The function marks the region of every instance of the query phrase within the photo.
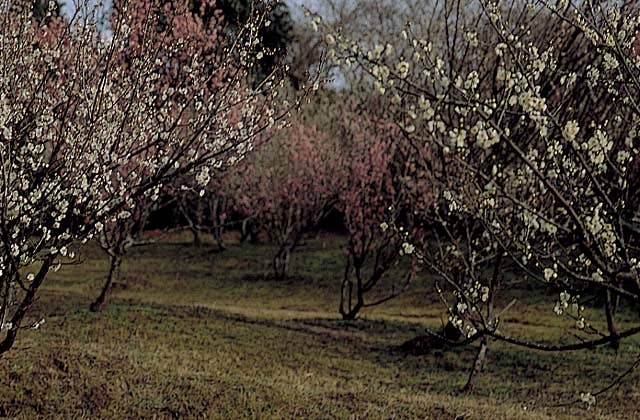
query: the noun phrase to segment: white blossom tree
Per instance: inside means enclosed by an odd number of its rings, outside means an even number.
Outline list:
[[[439,278],[436,284],[453,324],[468,338],[462,342],[482,341],[467,387],[481,367],[490,338],[535,349],[554,351],[583,349],[609,343],[616,347],[620,339],[640,332],[640,325],[619,331],[614,313],[620,300],[635,308],[640,302],[640,241],[637,163],[640,79],[640,61],[637,54],[640,11],[636,2],[574,2],[518,1],[514,2],[445,0],[429,2],[431,19],[416,25],[407,24],[399,40],[372,46],[331,31],[326,40],[340,63],[367,71],[376,94],[389,98],[391,112],[404,132],[404,141],[414,145],[417,154],[428,145],[434,156],[422,158],[423,168],[432,174],[435,204],[419,214],[432,233],[422,242],[414,241],[420,258]],[[518,266],[518,274],[535,278],[559,293],[549,309],[569,318],[580,340],[570,344],[543,343],[533,339],[511,336],[500,324],[500,317],[514,302],[497,302],[505,265]],[[585,318],[581,296],[594,295],[604,300],[605,329],[598,328],[599,321]]]
[[[205,61],[202,54],[189,49],[200,33],[190,30],[190,22],[180,18],[159,20],[163,13],[136,14],[125,2],[112,22],[109,37],[98,33],[94,10],[85,4],[69,19],[32,20],[28,11],[17,12],[4,0],[0,5],[0,324],[3,336],[0,346],[0,354],[10,349],[48,272],[74,256],[70,250],[76,241],[89,239],[109,223],[129,218],[142,197],[155,201],[164,183],[182,174],[193,173],[206,182],[208,168],[218,162],[233,163],[235,155],[251,147],[251,139],[267,126],[276,124],[283,115],[270,112],[278,76],[275,72],[258,86],[252,87],[246,81],[256,57],[263,53],[255,40],[266,15],[258,13],[236,33],[236,38],[219,43],[215,48],[216,61]],[[172,32],[173,37],[159,36],[159,27]]]

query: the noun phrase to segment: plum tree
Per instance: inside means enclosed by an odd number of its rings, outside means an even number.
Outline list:
[[[4,336],[0,344],[0,354],[10,349],[47,273],[74,256],[71,250],[75,242],[89,239],[107,223],[131,217],[131,211],[143,196],[154,200],[165,183],[183,174],[194,173],[205,179],[208,166],[217,162],[233,162],[233,155],[251,147],[251,140],[269,125],[275,125],[282,115],[272,112],[274,80],[266,80],[254,89],[246,83],[259,49],[257,34],[265,18],[259,13],[244,26],[234,41],[214,48],[218,60],[208,61],[199,53],[187,54],[191,42],[199,42],[199,33],[192,30],[198,21],[176,13],[176,19],[162,20],[159,13],[138,14],[124,2],[115,17],[108,38],[99,32],[94,8],[84,4],[83,11],[68,19],[33,20],[30,12],[17,13],[5,4],[0,9],[0,125],[0,329]],[[158,40],[158,30],[162,27],[176,36]]]
[[[407,289],[415,273],[414,260],[406,269],[399,281],[397,272],[389,276],[389,270],[399,265],[401,257],[406,254],[405,237],[387,228],[389,223],[403,224],[404,234],[416,238],[420,235],[412,217],[413,211],[411,189],[405,185],[404,178],[410,175],[412,162],[411,152],[395,140],[402,134],[392,122],[375,117],[375,105],[370,105],[360,114],[342,111],[343,119],[342,141],[345,145],[344,179],[339,189],[337,206],[343,214],[349,240],[346,250],[347,260],[342,284],[339,311],[344,319],[354,319],[362,308],[378,305],[395,297]],[[386,282],[386,291],[383,295],[379,290],[374,299],[366,299],[365,294],[373,294],[373,289]],[[427,199],[428,188],[421,190],[423,198]]]
[[[618,300],[636,307],[640,301],[638,205],[637,173],[631,168],[638,155],[638,98],[640,63],[636,55],[639,11],[635,2],[511,2],[454,0],[428,3],[431,10],[424,22],[406,26],[398,39],[379,43],[360,42],[333,31],[327,35],[329,47],[344,66],[356,66],[369,76],[371,90],[390,101],[389,109],[403,133],[403,140],[417,148],[429,143],[435,158],[421,160],[434,181],[434,204],[420,215],[432,229],[426,240],[409,241],[419,253],[420,260],[441,279],[436,284],[453,324],[468,338],[463,342],[482,341],[468,386],[472,385],[473,374],[480,370],[489,340],[496,339],[531,348],[551,351],[574,350],[609,343],[616,346],[620,339],[640,332],[640,325],[618,331],[615,315]],[[530,276],[558,293],[550,309],[569,319],[581,341],[568,344],[542,343],[509,335],[499,318],[514,302],[499,303],[496,298],[502,286],[505,265],[517,268],[517,274]],[[591,294],[604,300],[605,332],[583,313],[583,298]]]
[[[289,127],[267,143],[260,147],[239,166],[234,201],[236,207],[242,214],[255,218],[271,239],[279,247],[273,262],[275,278],[282,278],[287,275],[291,254],[309,230],[314,229],[330,211],[336,200],[339,183],[344,179],[341,174],[341,155],[339,141],[331,138],[315,127],[307,125],[302,121],[294,120]]]

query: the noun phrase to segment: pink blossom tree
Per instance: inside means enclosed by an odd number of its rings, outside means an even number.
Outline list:
[[[241,167],[235,188],[234,203],[239,212],[247,216],[255,218],[279,249],[273,259],[273,266],[275,277],[281,279],[287,275],[291,253],[298,245],[308,231],[316,227],[330,211],[335,202],[339,185],[344,179],[341,174],[341,153],[339,143],[316,128],[298,120],[293,122],[288,128],[267,143],[257,148]]]
[[[409,249],[402,246],[405,238],[388,227],[393,224],[402,224],[405,235],[419,236],[412,215],[414,208],[410,206],[412,196],[409,189],[402,183],[411,170],[411,152],[397,140],[402,134],[394,123],[372,116],[372,109],[367,109],[367,116],[354,113],[345,113],[343,140],[348,145],[345,162],[346,170],[339,191],[338,207],[343,213],[349,239],[346,251],[347,260],[342,283],[339,311],[344,319],[354,319],[361,309],[381,304],[399,295],[408,287],[415,272],[415,263]],[[403,274],[389,273],[390,269],[399,266],[400,258],[406,254],[412,261]],[[422,199],[429,200],[430,190],[425,188],[420,191]],[[379,287],[386,282],[386,293],[374,293],[374,288]],[[365,294],[374,294],[374,298],[366,299]],[[429,183],[423,183],[423,187],[428,187]]]

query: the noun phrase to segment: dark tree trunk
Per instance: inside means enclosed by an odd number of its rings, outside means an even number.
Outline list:
[[[241,225],[241,237],[240,241],[243,243],[248,242],[255,245],[258,241],[258,234],[256,224],[250,219],[244,219]]]
[[[356,280],[355,285],[352,279],[351,268],[352,270],[351,258],[349,258],[345,270],[341,290],[341,296],[339,312],[343,320],[354,320],[359,312],[364,306],[364,293],[362,289],[362,283],[359,271],[356,267]]]
[[[465,392],[469,392],[473,389],[476,377],[482,370],[485,361],[488,348],[488,338],[484,335],[481,340],[481,343],[476,354],[476,356],[467,381],[465,385],[462,390]]]
[[[222,234],[221,228],[214,228],[213,233],[214,240],[215,240],[218,247],[218,252],[222,252],[226,250],[226,246],[225,246]]]
[[[192,245],[194,246],[198,246],[202,245],[201,234],[199,227],[197,224],[197,220],[194,220],[189,213],[185,203],[179,200],[178,203],[178,208],[188,225],[187,227],[191,232],[193,236]],[[200,210],[197,208],[196,212]]]
[[[289,245],[282,246],[274,258],[273,264],[275,279],[282,280],[286,278],[288,274],[289,264],[290,260],[291,248]]]
[[[28,310],[34,302],[36,297],[37,291],[43,282],[53,261],[53,257],[49,256],[43,262],[39,270],[18,307],[11,320],[11,327],[8,331],[4,339],[0,344],[0,355],[10,350],[14,343],[22,321]]]
[[[214,221],[213,219],[215,225],[212,231],[213,237],[218,247],[218,252],[223,252],[226,248],[224,243],[223,236],[224,229],[222,225],[222,219],[220,214],[223,206],[220,202],[224,199],[217,197],[213,201],[212,208],[214,216]]]
[[[340,308],[340,313],[342,317],[342,319],[347,321],[354,320],[355,320],[359,312],[362,308],[363,306],[362,302],[358,301],[355,305],[346,309],[343,307]]]
[[[504,254],[501,249],[494,263],[493,272],[490,278],[489,291],[489,295],[487,303],[486,317],[489,321],[490,324],[495,326],[498,320],[495,319],[494,308],[494,292],[498,287],[500,282],[501,266]],[[484,366],[490,340],[488,336],[482,336],[480,346],[478,349],[474,363],[470,371],[467,382],[462,390],[465,392],[471,391],[474,385],[475,379],[482,370]]]
[[[620,341],[618,337],[617,329],[615,323],[615,309],[616,309],[613,296],[611,291],[607,289],[606,294],[606,298],[605,309],[606,313],[607,325],[610,336],[614,338],[610,343],[610,347],[618,351],[620,345]]]
[[[198,247],[202,245],[201,233],[200,232],[197,228],[193,227],[190,227],[190,229],[192,233],[193,236],[192,245]]]
[[[119,255],[112,255],[110,261],[110,269],[106,280],[103,286],[102,290],[100,294],[96,299],[90,306],[90,310],[93,312],[99,312],[103,310],[106,302],[107,297],[113,284],[114,280],[116,280],[119,274],[119,269],[123,258]]]

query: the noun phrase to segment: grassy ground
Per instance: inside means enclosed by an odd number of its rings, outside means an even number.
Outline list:
[[[359,320],[343,323],[337,316],[339,281],[343,268],[340,237],[323,236],[309,241],[294,257],[291,280],[273,281],[260,275],[269,272],[272,247],[265,245],[231,245],[227,253],[215,254],[211,246],[191,247],[186,236],[151,246],[134,248],[125,261],[122,276],[104,313],[96,314],[87,311],[108,269],[107,259],[94,244],[81,248],[82,265],[69,266],[51,275],[28,321],[47,320],[39,330],[24,330],[12,351],[0,359],[0,415],[15,417],[129,418],[134,417],[170,418],[185,417],[260,418],[432,418],[469,419],[496,418],[636,418],[640,400],[640,374],[635,373],[603,397],[589,410],[579,405],[557,406],[575,399],[579,392],[603,388],[630,365],[640,350],[639,339],[626,340],[617,354],[608,348],[559,354],[534,352],[500,344],[492,345],[487,365],[472,394],[459,394],[474,356],[473,347],[419,356],[405,355],[397,346],[423,331],[424,326],[437,327],[443,314],[427,278],[420,279],[409,293],[380,307],[365,311]],[[552,314],[551,305],[526,298],[528,285],[521,283],[508,296],[520,299],[506,317],[503,328],[510,333],[551,341],[568,335],[571,323]]]

